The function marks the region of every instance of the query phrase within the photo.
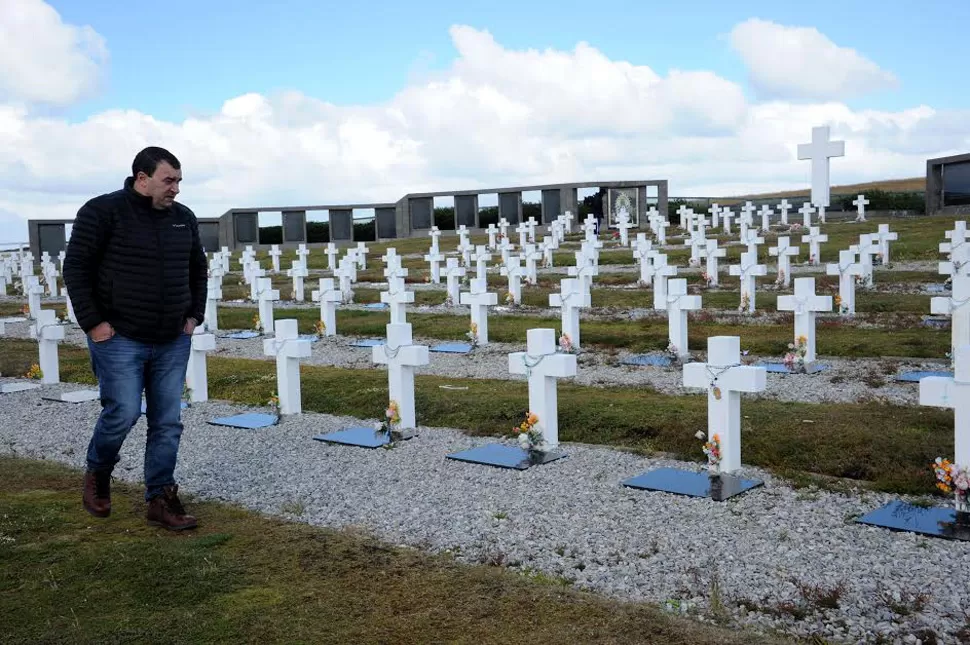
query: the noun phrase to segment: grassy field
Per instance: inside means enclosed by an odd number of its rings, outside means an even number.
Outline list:
[[[763,400],[744,402],[742,427],[744,463],[764,467],[798,482],[818,476],[850,479],[879,490],[903,493],[931,493],[934,480],[928,465],[935,457],[953,454],[953,413],[947,410],[868,403],[846,404],[804,404]],[[648,388],[586,387],[563,382],[559,386],[559,433],[563,441],[607,445],[649,454],[670,454],[690,461],[704,459],[695,432],[706,427],[707,407],[704,395],[669,396]],[[461,428],[473,435],[501,436],[528,411],[527,387],[510,387],[508,381],[417,376],[415,394],[420,425]],[[356,370],[303,365],[301,371],[303,405],[305,410],[377,419],[382,414],[387,389],[386,373],[378,370]],[[275,391],[275,366],[272,362],[214,357],[208,360],[210,397],[251,405],[263,405]],[[26,340],[0,340],[0,373],[23,374],[36,359],[36,345]],[[94,383],[85,349],[66,346],[61,348],[61,380]],[[874,387],[884,384],[896,367],[888,361],[883,369],[874,371],[867,381]],[[467,388],[461,391],[441,389],[445,384]]]
[[[1,641],[5,643],[375,643],[652,643],[678,645],[777,643],[781,641],[673,617],[646,603],[620,603],[570,588],[568,581],[539,574],[519,574],[499,566],[458,564],[450,556],[430,556],[411,549],[388,546],[360,533],[331,531],[259,516],[229,505],[189,501],[191,511],[200,518],[200,529],[179,536],[146,526],[140,488],[116,483],[113,488],[113,517],[95,521],[80,508],[79,473],[50,463],[0,457],[0,609]]]
[[[830,190],[832,194],[862,193],[873,190],[881,190],[889,192],[901,192],[922,191],[926,190],[926,181],[925,177],[908,178],[832,186]],[[778,199],[809,195],[811,188],[806,188],[787,191],[739,196],[724,199],[730,199]]]

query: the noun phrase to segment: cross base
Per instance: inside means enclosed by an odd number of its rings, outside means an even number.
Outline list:
[[[258,429],[267,427],[278,424],[279,418],[275,415],[260,413],[248,413],[218,418],[208,421],[209,424],[213,425],[244,429]]]
[[[241,340],[246,339],[251,339],[263,335],[259,332],[255,331],[240,331],[220,336],[220,338],[227,339],[237,339]]]
[[[368,348],[383,345],[386,343],[380,339],[360,339],[350,344],[351,348],[352,347]]]
[[[970,541],[970,513],[958,513],[954,508],[928,508],[914,505],[899,501],[894,501],[857,519],[857,523],[889,529],[895,531],[910,532],[940,538],[963,541]]]
[[[922,378],[931,377],[954,377],[954,372],[950,371],[914,371],[899,374],[895,380],[898,382],[909,382],[918,383]]]
[[[707,471],[695,472],[671,468],[663,468],[648,472],[623,482],[624,486],[645,490],[666,492],[693,497],[708,498],[718,501],[723,501],[752,489],[763,485],[763,481],[746,479],[728,474],[711,475]]]
[[[372,449],[385,446],[390,444],[390,438],[387,433],[379,431],[372,427],[355,427],[330,433],[319,434],[313,437],[314,440],[329,443],[367,448]],[[405,429],[400,436],[401,440],[408,440],[418,436],[414,433]]]
[[[37,383],[23,382],[14,382],[12,383],[8,383],[0,384],[0,394],[10,394],[40,388],[41,384]]]
[[[672,364],[672,360],[668,357],[639,354],[634,354],[620,361],[622,365],[639,366],[647,366],[668,367]]]
[[[458,342],[456,343],[442,343],[431,347],[429,351],[432,352],[442,353],[465,354],[470,353],[472,349],[471,344]]]
[[[765,367],[767,373],[773,373],[792,374],[801,373],[793,371],[783,363],[777,362],[762,362],[757,365]],[[829,369],[829,365],[817,363],[805,364],[805,373],[811,375]]]
[[[520,470],[525,470],[533,466],[546,464],[564,458],[567,454],[558,449],[545,452],[530,452],[520,447],[498,444],[490,444],[447,455],[448,459],[484,465]]]
[[[100,399],[100,392],[97,390],[77,390],[79,391],[67,392],[50,396],[42,396],[42,400],[71,403],[75,404],[92,401]]]

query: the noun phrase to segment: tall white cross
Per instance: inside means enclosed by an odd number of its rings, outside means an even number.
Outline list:
[[[319,281],[319,289],[311,291],[311,300],[320,304],[320,319],[323,323],[325,336],[336,336],[336,305],[341,302],[343,297],[341,291],[335,288],[333,278],[321,278]]]
[[[367,253],[371,250],[362,241],[357,243],[356,249],[357,255],[357,262],[358,266],[362,271],[366,271],[367,267],[366,262]]]
[[[274,338],[264,339],[263,344],[264,355],[276,358],[277,393],[281,415],[301,414],[302,410],[300,372],[300,359],[310,357],[312,352],[310,339],[300,339],[298,333],[298,321],[294,319],[282,319],[276,323],[276,333]]]
[[[544,449],[554,449],[559,445],[558,420],[557,379],[576,375],[577,371],[576,355],[557,352],[555,333],[553,329],[529,329],[527,333],[527,351],[509,354],[509,371],[513,374],[524,374],[528,377],[529,397],[529,410],[538,417],[538,425],[543,435]]]
[[[778,275],[780,282],[786,287],[791,285],[791,258],[798,255],[800,248],[790,246],[790,238],[786,236],[777,237],[777,246],[769,248],[769,256],[778,256]]]
[[[718,259],[726,256],[726,249],[718,247],[718,241],[715,239],[710,239],[706,241],[705,251],[706,271],[710,285],[715,287],[719,285],[718,268]]]
[[[731,226],[734,215],[732,211],[729,207],[723,207],[720,212],[720,215],[722,219],[722,228],[723,232],[729,235],[732,234],[732,228]]]
[[[746,235],[740,238],[740,243],[747,245],[747,252],[751,252],[757,254],[759,245],[764,244],[765,238],[758,236],[757,232],[749,229]]]
[[[325,248],[324,254],[327,256],[328,262],[327,270],[335,271],[338,266],[339,251],[334,243],[330,242]]]
[[[802,207],[798,211],[803,217],[803,227],[808,228],[812,225],[811,221],[811,217],[815,210],[812,205],[812,204],[808,202],[804,202]]]
[[[271,258],[272,265],[272,269],[273,273],[280,273],[280,257],[282,253],[278,245],[274,244],[271,248],[268,254]]]
[[[808,243],[810,256],[809,260],[809,264],[813,266],[818,266],[821,264],[820,259],[820,243],[829,241],[827,234],[821,234],[819,227],[809,227],[809,235],[803,235],[801,239],[802,243]]]
[[[334,275],[339,281],[339,289],[343,297],[345,302],[352,302],[353,298],[353,293],[352,286],[356,272],[356,265],[354,261],[345,257],[341,259],[338,268],[334,271]],[[407,269],[401,269],[403,272]]]
[[[853,251],[859,255],[860,260],[863,270],[863,283],[865,287],[873,287],[873,267],[872,256],[879,254],[878,242],[873,239],[874,235],[864,234],[860,236],[859,244],[848,247]]]
[[[525,245],[522,256],[525,261],[525,279],[528,284],[534,286],[537,284],[537,262],[542,259],[542,252],[537,249],[535,245],[530,243]]]
[[[25,293],[28,299],[29,318],[37,320],[41,311],[41,297],[45,291],[43,286],[41,285],[38,277],[34,275],[29,275],[25,283]]]
[[[515,247],[508,238],[503,238],[499,245],[499,249],[501,256],[501,261],[503,264],[507,263],[511,254]]]
[[[268,334],[274,332],[274,302],[279,300],[280,294],[278,290],[272,288],[272,282],[270,278],[258,278],[257,282],[257,290],[258,312],[261,331]]]
[[[222,289],[222,276],[213,275],[207,279],[207,285],[206,302],[204,316],[205,320],[204,325],[207,330],[214,331],[218,330],[218,302],[223,298]]]
[[[653,268],[652,266],[654,302],[652,307],[657,310],[667,310],[667,301],[668,281],[670,277],[677,275],[678,269],[676,266],[668,265],[668,260],[666,254],[658,254],[652,257]]]
[[[460,300],[460,289],[461,279],[466,275],[466,271],[465,267],[461,266],[457,258],[448,258],[444,272],[446,279],[447,300],[451,306],[457,305]]]
[[[688,311],[702,309],[702,297],[695,295],[687,295],[687,279],[674,279],[669,281],[666,306],[668,312],[669,342],[675,349],[677,355],[683,358],[689,356],[688,345]]]
[[[300,243],[295,253],[299,259],[299,261],[306,265],[306,259],[310,252],[304,243]]]
[[[508,238],[508,228],[510,227],[510,223],[503,217],[501,217],[498,222],[499,231],[503,238]]]
[[[580,308],[589,308],[591,304],[591,297],[588,292],[584,292],[578,280],[571,278],[563,278],[560,283],[560,293],[553,293],[549,295],[549,307],[561,307],[561,320],[562,332],[568,336],[574,348],[580,349]]]
[[[855,277],[864,275],[864,269],[862,265],[856,262],[856,254],[852,249],[840,251],[838,264],[827,264],[826,271],[827,275],[839,276],[839,302],[838,313],[846,315],[855,315]]]
[[[190,391],[190,403],[208,401],[207,360],[206,353],[216,349],[215,336],[200,326],[195,328],[191,340],[191,348],[186,370],[186,384]]]
[[[432,284],[440,284],[440,264],[446,259],[433,245],[428,254],[424,255],[424,260],[430,264],[430,280]]]
[[[666,236],[666,230],[670,225],[666,218],[660,216],[656,221],[656,230],[657,242],[659,246],[667,245]]]
[[[248,276],[250,287],[250,299],[255,302],[258,298],[258,290],[259,280],[265,276],[266,271],[253,262],[248,265]]]
[[[684,204],[680,204],[682,205],[676,211],[680,219],[680,227],[683,231],[688,229],[688,213],[690,209]]]
[[[634,227],[630,220],[629,214],[622,212],[617,219],[616,226],[619,231],[620,237],[620,245],[624,247],[629,247],[629,230]]]
[[[64,297],[68,320],[75,325],[79,325],[76,316],[68,290],[66,286],[61,287],[61,296]]]
[[[496,237],[499,232],[495,224],[489,224],[487,231],[488,239],[488,243],[487,245],[490,250],[497,250],[497,244]]]
[[[922,378],[919,383],[919,401],[920,405],[954,409],[954,464],[965,467],[970,465],[970,364],[970,345],[963,345],[955,348],[954,356],[955,368],[953,377],[930,376]]]
[[[788,215],[791,205],[784,198],[779,204],[778,208],[780,213],[780,223],[783,225],[788,226],[789,222],[788,219]]]
[[[459,249],[469,243],[469,231],[466,225],[460,225],[457,230],[457,233],[459,237]]]
[[[515,230],[519,235],[519,246],[524,247],[529,241],[529,234],[530,228],[525,222],[521,222]]]
[[[952,293],[950,297],[931,297],[931,313],[939,315],[951,315],[951,352],[964,345],[970,343],[970,294],[970,278],[960,272],[954,272],[952,286]]]
[[[794,285],[794,295],[787,295],[779,296],[777,302],[777,310],[782,311],[794,311],[794,328],[796,343],[801,336],[805,338],[806,353],[804,359],[805,364],[814,363],[816,356],[815,348],[816,312],[827,312],[832,310],[832,296],[815,296],[815,278],[795,278]]]
[[[712,203],[708,211],[711,216],[711,224],[712,228],[717,228],[719,224],[720,206],[716,203]]]
[[[864,194],[859,194],[856,199],[851,202],[857,209],[857,213],[856,222],[866,222],[865,211],[865,207],[871,202],[866,199]]]
[[[567,274],[571,277],[579,278],[581,284],[584,292],[589,293],[591,288],[593,277],[597,276],[599,272],[594,260],[581,251],[575,253],[577,265],[571,267],[567,267]]]
[[[529,217],[525,223],[529,230],[528,239],[529,243],[536,243],[536,229],[538,224],[534,217]]]
[[[297,302],[303,302],[305,299],[305,290],[304,279],[310,275],[302,262],[294,261],[291,267],[287,272],[287,276],[293,279],[293,299]]]
[[[437,253],[439,249],[439,240],[441,233],[437,226],[432,226],[428,234],[431,238],[431,252]]]
[[[748,251],[740,255],[740,265],[733,265],[729,267],[730,275],[740,277],[740,289],[741,305],[738,310],[745,310],[749,313],[755,313],[756,287],[755,277],[767,275],[767,267],[758,263],[757,252]]]
[[[416,429],[414,390],[414,373],[416,367],[430,364],[428,346],[413,345],[411,325],[404,323],[393,323],[386,326],[387,334],[386,344],[372,347],[372,359],[375,364],[387,364],[388,376],[388,390],[389,400],[397,403],[400,429]]]
[[[58,343],[65,338],[64,326],[60,325],[57,320],[56,312],[50,308],[39,311],[30,329],[30,336],[38,341],[39,359],[39,366],[42,373],[41,384],[55,384],[60,382],[59,375]]]
[[[524,270],[521,264],[521,259],[518,255],[509,257],[509,262],[500,268],[500,275],[508,277],[508,288],[514,305],[521,305],[521,279],[524,274]]]
[[[480,245],[475,247],[476,249],[473,258],[476,264],[476,278],[483,281],[486,281],[487,262],[491,260],[491,256],[486,246]]]
[[[889,224],[879,224],[878,231],[874,236],[876,238],[883,265],[889,264],[890,260],[889,251],[889,242],[898,240],[898,233],[889,231]]]
[[[763,205],[760,212],[761,220],[761,230],[766,232],[770,231],[770,217],[773,213],[772,209],[767,205]]]
[[[740,338],[735,336],[717,336],[708,338],[708,363],[691,363],[684,365],[683,380],[685,386],[706,389],[708,396],[708,441],[713,440],[715,433],[719,436],[721,457],[719,468],[721,472],[730,473],[737,471],[741,466],[741,429],[740,392],[760,392],[766,390],[766,367],[741,366]]]
[[[807,144],[799,144],[797,148],[797,156],[799,160],[811,160],[811,200],[814,205],[826,207],[830,206],[830,158],[845,156],[845,141],[829,141],[830,131],[829,126],[821,126],[812,128],[812,141]]]
[[[389,280],[388,291],[382,291],[380,294],[380,301],[389,305],[390,313],[390,322],[395,324],[406,323],[406,305],[414,302],[415,298],[414,292],[406,290],[404,281],[400,279]]]
[[[487,307],[497,305],[497,294],[487,291],[486,280],[477,278],[470,281],[470,291],[461,293],[460,298],[460,304],[470,306],[471,312],[471,323],[477,327],[478,344],[484,346],[488,344],[488,314]]]

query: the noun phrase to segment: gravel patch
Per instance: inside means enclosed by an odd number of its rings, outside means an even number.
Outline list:
[[[213,401],[184,410],[185,429],[176,477],[184,491],[205,499],[229,501],[262,512],[325,527],[361,527],[386,541],[454,555],[459,561],[500,565],[561,578],[578,587],[620,598],[647,601],[708,621],[717,614],[729,623],[842,642],[915,642],[914,635],[929,629],[943,642],[955,642],[970,612],[970,592],[964,572],[970,570],[970,544],[944,541],[857,525],[852,519],[891,500],[892,496],[868,493],[841,494],[813,489],[795,490],[765,472],[747,467],[742,474],[765,479],[765,487],[723,503],[623,488],[621,481],[656,467],[698,468],[696,464],[642,457],[598,447],[567,445],[568,458],[521,473],[446,460],[448,453],[489,442],[448,428],[419,428],[419,436],[392,449],[371,451],[314,442],[311,436],[358,423],[356,419],[311,413],[284,419],[278,426],[252,432],[207,425],[207,418],[260,409]],[[42,401],[41,394],[80,388],[67,384],[3,396],[0,453],[56,461],[83,468],[86,445],[99,410],[97,401],[75,405]],[[141,480],[145,422],[140,420],[126,442],[116,476],[131,483]],[[831,608],[814,599],[819,591],[842,588]]]

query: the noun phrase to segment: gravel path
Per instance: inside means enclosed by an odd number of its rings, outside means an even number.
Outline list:
[[[819,362],[830,368],[815,375],[768,374],[768,389],[764,393],[745,397],[814,403],[829,402],[846,403],[875,401],[901,405],[918,405],[918,384],[895,382],[896,374],[916,370],[947,370],[945,360],[835,359],[820,357]],[[696,389],[682,387],[682,371],[681,367],[627,366],[620,363],[632,354],[626,351],[611,352],[585,351],[578,356],[578,374],[571,382],[596,387],[619,386],[650,387],[663,393],[677,395],[699,393]],[[509,374],[507,354],[525,349],[524,344],[492,343],[465,355],[432,352],[430,365],[416,369],[417,373],[456,378],[522,380],[523,376]],[[349,346],[356,339],[338,336],[313,342],[312,357],[305,360],[305,364],[361,369],[385,369],[372,363],[370,349]],[[263,354],[262,337],[245,340],[218,338],[216,351],[209,356],[273,360]],[[29,338],[29,323],[9,323],[6,328],[7,337]],[[86,347],[84,335],[78,328],[71,326],[66,331],[65,342]],[[415,338],[414,343],[433,346],[442,342],[438,339]],[[695,360],[704,360],[706,352],[693,352]],[[224,335],[239,330],[222,330],[216,336]],[[777,361],[779,357],[766,357],[766,360]]]
[[[392,543],[452,553],[461,561],[499,564],[562,578],[577,586],[621,598],[649,601],[709,621],[712,613],[723,612],[729,621],[800,636],[816,635],[837,642],[915,642],[916,635],[930,629],[943,642],[957,642],[957,631],[966,627],[970,610],[970,545],[886,531],[853,523],[851,519],[893,499],[881,494],[840,494],[809,489],[794,490],[764,472],[746,468],[744,474],[765,479],[765,487],[723,503],[623,488],[621,481],[655,467],[697,468],[691,464],[641,457],[602,448],[568,445],[569,458],[521,473],[445,460],[448,453],[488,442],[451,429],[421,428],[418,437],[392,450],[371,451],[314,442],[312,435],[354,424],[356,419],[310,414],[284,419],[280,425],[252,432],[207,425],[206,419],[255,409],[208,401],[184,411],[185,426],[177,478],[184,491],[209,499],[230,501],[255,510],[328,527],[361,527]],[[97,401],[75,405],[42,401],[41,393],[80,389],[76,386],[47,386],[41,389],[3,396],[0,426],[0,453],[53,460],[79,467],[99,408]],[[116,476],[136,483],[141,477],[145,424],[140,420],[127,440]],[[837,608],[824,609],[815,592],[839,588]]]

